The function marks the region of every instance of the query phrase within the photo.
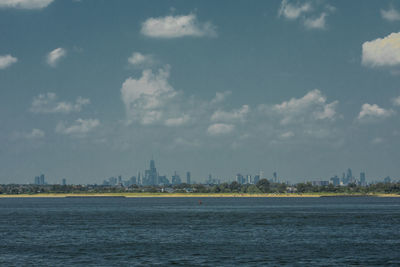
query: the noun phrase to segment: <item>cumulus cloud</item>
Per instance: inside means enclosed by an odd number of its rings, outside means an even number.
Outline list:
[[[46,7],[54,1],[52,0],[0,0],[0,8],[10,8],[29,9],[41,9]]]
[[[134,66],[143,67],[151,66],[155,61],[153,56],[148,54],[143,54],[138,52],[134,52],[128,59],[128,62]]]
[[[70,125],[67,125],[63,122],[59,122],[56,127],[55,131],[58,133],[66,135],[77,136],[83,136],[91,131],[100,125],[100,123],[98,119],[82,119],[80,118]]]
[[[18,61],[18,59],[17,58],[12,56],[8,54],[9,55],[1,55],[0,58],[0,69],[4,69],[10,66]]]
[[[395,66],[400,64],[400,32],[396,33],[392,33],[384,38],[380,38],[370,41],[363,43],[362,48],[362,64],[365,66],[374,67]]]
[[[30,133],[26,134],[25,138],[26,137],[28,139],[34,139],[43,138],[45,135],[44,131],[43,131],[39,129],[34,128]]]
[[[226,100],[227,97],[231,95],[232,92],[230,91],[225,91],[223,92],[216,92],[216,96],[211,100],[211,104],[218,104]]]
[[[302,14],[311,11],[312,7],[309,3],[305,3],[301,5],[296,4],[292,4],[287,0],[282,0],[280,8],[278,14],[279,16],[283,16],[288,19],[295,19],[299,18]]]
[[[327,15],[326,13],[322,13],[319,17],[315,18],[309,18],[305,19],[304,24],[308,29],[325,29],[326,23],[326,19],[325,19]]]
[[[62,102],[56,101],[59,99],[55,93],[50,92],[45,94],[40,94],[33,98],[32,104],[30,110],[31,112],[36,113],[65,113],[65,114],[73,112],[77,112],[81,111],[82,107],[86,105],[90,104],[90,100],[85,98],[79,97],[76,99],[75,103],[66,102],[60,101]]]
[[[398,106],[400,106],[400,96],[397,97],[392,99],[392,101],[393,105]]]
[[[65,49],[63,48],[57,48],[48,53],[46,60],[48,64],[52,67],[56,67],[60,60],[65,57],[67,53]]]
[[[250,110],[249,106],[248,105],[244,105],[239,109],[233,110],[229,112],[220,110],[215,111],[212,115],[211,117],[211,121],[216,122],[227,122],[244,121],[246,117]]]
[[[215,124],[210,125],[207,130],[207,133],[212,136],[215,136],[228,134],[232,132],[235,128],[236,127],[232,124],[219,123],[215,123]]]
[[[260,108],[262,109],[276,113],[281,118],[280,123],[283,125],[302,123],[307,120],[334,120],[336,117],[336,108],[338,101],[327,103],[326,97],[317,89],[309,92],[301,98],[293,98],[288,101],[285,101],[280,104],[276,104],[270,109],[269,107],[263,106]]]
[[[189,116],[185,114],[186,115],[180,116],[182,117],[170,118],[165,120],[165,125],[168,126],[179,126],[184,124],[188,122],[190,118]]]
[[[170,85],[168,81],[170,73],[170,68],[167,66],[160,69],[155,73],[149,69],[144,70],[141,77],[137,79],[131,77],[125,80],[121,89],[121,97],[125,107],[128,125],[134,121],[147,125],[152,124],[163,124],[169,126],[179,126],[189,121],[189,115],[182,115],[182,112],[177,101],[178,92]]]
[[[358,120],[364,122],[372,121],[382,119],[389,117],[394,114],[394,111],[382,108],[375,104],[370,104],[366,103],[362,105],[361,110],[358,116]]]
[[[382,10],[380,10],[382,18],[388,21],[399,21],[400,19],[400,15],[399,11],[398,11],[392,7],[391,7],[387,10],[380,9]]]
[[[291,131],[286,131],[288,132],[285,132],[281,134],[280,134],[279,138],[280,136],[280,139],[289,139],[293,137],[294,135],[295,134]]]
[[[155,38],[177,38],[187,36],[199,37],[208,36],[214,37],[217,35],[216,31],[216,27],[210,22],[201,23],[197,19],[196,14],[190,14],[188,15],[168,16],[164,17],[152,18],[147,19],[142,25],[141,32],[144,35]]]

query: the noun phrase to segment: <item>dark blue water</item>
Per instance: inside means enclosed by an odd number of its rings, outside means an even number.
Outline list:
[[[268,265],[318,265],[322,266],[337,265],[359,265],[363,266],[400,265],[400,198],[372,198],[355,197],[345,198],[203,198],[200,206],[197,198],[118,198],[0,199],[0,266],[24,265],[57,266],[83,265],[87,266],[176,265],[230,266],[235,265],[251,266]]]

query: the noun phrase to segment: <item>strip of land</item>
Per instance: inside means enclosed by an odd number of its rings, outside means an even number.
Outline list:
[[[283,194],[269,194],[227,193],[81,193],[39,193],[35,194],[0,194],[0,198],[55,198],[78,197],[117,197],[136,198],[159,197],[199,197],[203,198],[208,197],[218,198],[229,197],[233,198],[238,197],[265,197],[274,198],[307,197],[315,198],[318,197],[400,197],[400,194],[384,194],[380,193],[370,194],[354,194],[332,193],[309,193],[301,194],[297,193]]]

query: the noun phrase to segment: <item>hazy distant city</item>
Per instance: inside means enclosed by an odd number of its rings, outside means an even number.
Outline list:
[[[164,186],[186,184],[194,184],[217,185],[226,182],[231,182],[235,181],[239,184],[244,185],[249,185],[256,184],[262,179],[266,179],[272,183],[282,183],[288,185],[295,184],[279,176],[277,172],[273,172],[269,175],[264,174],[261,170],[258,174],[245,174],[239,173],[230,179],[222,179],[209,174],[207,178],[193,179],[190,171],[188,171],[182,175],[176,172],[170,177],[163,175],[157,170],[155,160],[150,160],[149,168],[130,177],[123,177],[120,175],[109,177],[97,185],[128,187],[133,185],[144,186]],[[340,175],[335,175],[327,179],[322,178],[317,180],[305,179],[302,181],[305,183],[310,183],[314,186],[326,186],[330,185],[337,186],[346,186],[350,184],[361,186],[365,186],[380,182],[389,183],[398,181],[388,176],[367,181],[366,174],[365,172],[361,172],[356,176],[350,168],[349,168]],[[38,185],[44,185],[48,184],[45,178],[45,174],[42,174],[34,177],[33,184]],[[62,178],[59,183],[53,183],[64,185],[70,184],[67,178]]]

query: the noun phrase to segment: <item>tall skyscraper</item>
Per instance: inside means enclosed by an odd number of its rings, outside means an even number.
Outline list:
[[[62,181],[62,185],[64,185],[65,187],[66,183],[66,178],[63,178]]]
[[[273,172],[273,180],[276,184],[277,180],[277,172]]]
[[[178,175],[176,171],[175,171],[173,176],[172,177],[172,181],[171,181],[173,185],[181,184],[181,179],[179,175]]]
[[[186,182],[187,184],[191,184],[191,174],[192,173],[188,172],[186,174]]]
[[[366,179],[365,172],[361,172],[360,175],[360,184],[361,186],[365,186],[366,184]]]
[[[150,162],[150,168],[149,170],[145,170],[145,176],[143,180],[143,184],[148,185],[154,185],[158,184],[158,174],[155,165],[155,161],[152,159]]]
[[[44,185],[45,183],[45,178],[44,174],[41,174],[40,177],[40,185]]]

